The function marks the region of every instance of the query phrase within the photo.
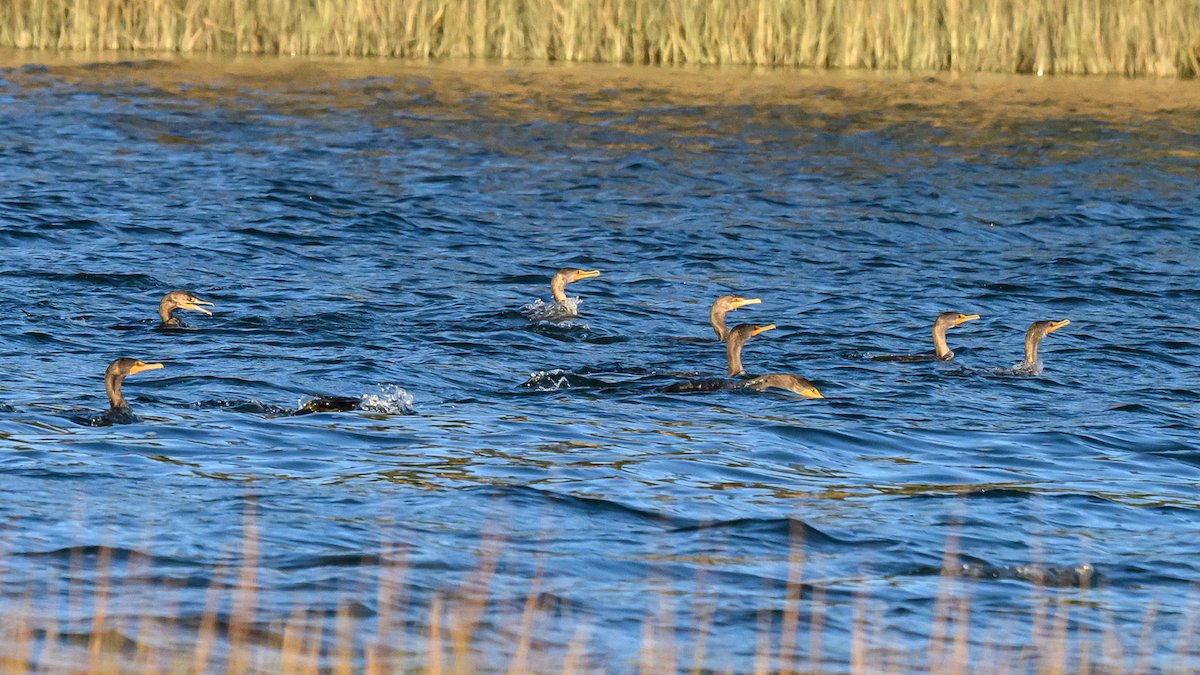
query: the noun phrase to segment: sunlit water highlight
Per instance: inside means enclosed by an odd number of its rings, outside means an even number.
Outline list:
[[[1200,207],[1196,195],[1200,118],[1191,84],[959,80],[596,68],[488,67],[252,60],[193,64],[20,67],[0,72],[0,429],[12,577],[65,566],[67,547],[110,544],[155,555],[163,574],[201,587],[238,542],[246,495],[256,497],[262,541],[261,611],[285,614],[297,592],[332,607],[388,528],[410,546],[416,603],[468,571],[485,521],[507,533],[504,591],[520,598],[539,565],[545,592],[569,599],[594,619],[591,650],[619,654],[638,639],[650,587],[691,588],[698,567],[713,567],[721,617],[711,647],[750,664],[757,609],[784,582],[792,519],[804,521],[809,582],[829,589],[831,642],[847,639],[854,593],[865,584],[898,623],[930,611],[946,535],[960,521],[966,574],[980,578],[975,612],[1003,615],[1034,597],[1030,565],[1045,564],[1072,584],[1087,561],[1121,623],[1138,622],[1152,597],[1163,625],[1179,623],[1189,582],[1198,579],[1197,302],[1200,298]],[[764,300],[731,313],[728,322],[776,323],[742,353],[748,373],[793,372],[812,380],[827,400],[741,390],[696,396],[659,393],[681,377],[723,375],[724,347],[668,339],[709,336],[708,303],[725,292]],[[127,379],[124,392],[142,423],[101,429],[71,423],[74,407],[104,408],[103,367],[123,355],[167,365]],[[582,298],[576,319],[530,322],[521,310],[549,293],[549,275],[568,264],[604,273],[570,288]],[[867,355],[928,352],[931,320],[946,309],[983,315],[949,332],[953,362],[873,363]],[[215,302],[213,317],[183,312],[185,330],[154,329],[157,299],[176,288]],[[1030,321],[1070,318],[1071,324],[1042,342],[1040,376],[1012,371]],[[363,412],[292,416],[307,398],[323,394],[362,397]],[[200,589],[180,609],[194,618],[204,603]]]

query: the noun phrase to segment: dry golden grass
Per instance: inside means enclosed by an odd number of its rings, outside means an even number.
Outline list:
[[[1200,69],[1200,0],[3,0],[0,4],[0,47],[94,51],[113,50],[374,56],[421,58],[459,57],[658,64],[727,64],[898,70],[1193,77]]]
[[[474,571],[411,612],[405,548],[385,541],[375,562],[361,568],[376,580],[373,590],[362,584],[341,594],[333,610],[297,600],[286,615],[271,616],[258,608],[258,543],[253,514],[248,512],[239,568],[215,571],[199,622],[178,623],[180,589],[148,584],[150,560],[134,555],[127,560],[118,580],[112,551],[103,547],[96,556],[90,599],[72,583],[64,599],[57,579],[42,579],[23,589],[2,588],[5,608],[0,612],[0,672],[85,675],[243,673],[366,675],[418,672],[433,675],[504,671],[508,675],[626,671],[635,664],[639,674],[713,673],[733,660],[726,654],[710,653],[719,598],[699,575],[690,598],[663,590],[652,595],[638,645],[629,645],[623,653],[600,656],[588,652],[589,619],[560,602],[544,603],[540,573],[531,577],[523,604],[509,607],[492,599],[493,578],[504,548],[500,537],[484,536]],[[1053,586],[1036,564],[1028,578],[1038,592],[1028,613],[997,618],[1002,626],[972,616],[973,581],[955,576],[959,567],[955,536],[947,543],[937,596],[929,618],[907,617],[905,626],[888,626],[882,607],[860,590],[853,604],[852,632],[848,646],[824,647],[825,618],[830,608],[823,588],[803,584],[806,564],[801,530],[794,528],[783,596],[760,607],[753,658],[744,672],[783,673],[849,672],[853,675],[1006,675],[1010,673],[1142,675],[1155,671],[1187,675],[1193,671],[1191,616],[1174,637],[1155,633],[1155,605],[1148,608],[1132,655],[1125,652],[1131,640],[1122,640],[1100,593],[1091,590],[1091,568],[1081,565],[1063,586]],[[910,631],[923,624],[931,626],[925,648],[901,650],[894,629]],[[71,560],[72,579],[84,571],[78,549]],[[352,606],[373,605],[377,614],[365,618]],[[491,615],[490,636],[480,640],[484,618]],[[679,626],[675,606],[687,609],[688,621]],[[1103,623],[1102,631],[1089,631],[1088,623]]]

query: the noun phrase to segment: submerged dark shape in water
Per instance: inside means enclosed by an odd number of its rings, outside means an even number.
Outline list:
[[[109,365],[105,373],[105,387],[110,406],[109,410],[99,415],[90,416],[84,415],[76,416],[75,421],[90,426],[110,426],[116,424],[132,424],[140,419],[133,414],[121,391],[121,387],[125,377],[142,371],[160,369],[164,367],[161,363],[147,363],[131,358],[119,358]]]
[[[710,323],[717,336],[716,339],[693,337],[679,337],[671,338],[672,340],[690,342],[701,342],[708,343],[725,341],[730,332],[725,323],[725,318],[728,312],[747,305],[762,303],[760,299],[746,299],[734,294],[726,294],[718,297],[710,307]]]
[[[212,312],[199,306],[206,305],[216,307],[213,303],[198,299],[193,294],[183,291],[173,291],[166,294],[161,300],[158,307],[158,313],[161,320],[161,327],[168,328],[177,328],[183,325],[180,319],[174,316],[174,311],[181,309],[192,310],[204,313],[211,316]]]
[[[883,355],[871,357],[872,361],[887,362],[900,362],[909,363],[914,362],[947,361],[953,359],[954,353],[948,348],[945,337],[946,330],[967,321],[979,319],[979,314],[966,315],[955,312],[944,312],[938,316],[933,326],[932,335],[935,348],[935,355],[922,354],[918,355]]]
[[[305,402],[295,414],[299,415],[328,412],[344,412],[361,409],[363,400],[359,397],[331,396],[324,396]]]

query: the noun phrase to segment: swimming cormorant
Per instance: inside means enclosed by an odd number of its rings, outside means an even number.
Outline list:
[[[148,364],[132,358],[119,358],[112,362],[105,371],[105,388],[110,407],[104,414],[88,421],[93,425],[104,426],[115,424],[128,424],[137,421],[121,391],[121,386],[125,377],[142,371],[160,369],[164,367],[162,363],[152,363]]]
[[[741,384],[742,387],[760,391],[771,388],[783,389],[807,398],[824,398],[816,388],[816,387],[804,378],[793,374],[775,373],[753,378]]]
[[[967,321],[979,319],[979,314],[964,315],[956,312],[944,312],[938,316],[933,326],[932,333],[935,350],[935,355],[885,355],[870,357],[872,361],[895,362],[911,362],[946,361],[954,358],[954,353],[948,348],[945,337],[946,330]]]

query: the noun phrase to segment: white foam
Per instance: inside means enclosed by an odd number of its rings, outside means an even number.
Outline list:
[[[569,388],[570,386],[566,371],[560,369],[556,369],[551,371],[540,371],[536,373],[531,373],[527,381],[521,386],[534,388],[538,391],[556,391],[562,388]]]
[[[562,301],[547,303],[540,299],[536,299],[531,303],[521,308],[522,313],[530,322],[538,322],[545,321],[557,324],[578,317],[578,306],[580,302],[579,296],[572,298],[566,298]]]
[[[363,394],[361,409],[390,414],[415,414],[414,397],[401,387],[394,385],[385,385],[380,387],[380,394]]]

